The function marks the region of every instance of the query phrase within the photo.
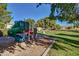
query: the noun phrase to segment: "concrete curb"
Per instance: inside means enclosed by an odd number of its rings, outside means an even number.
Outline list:
[[[54,41],[53,39],[52,44],[50,44],[48,48],[45,50],[41,56],[46,56],[49,51],[54,43],[55,43],[55,39]]]

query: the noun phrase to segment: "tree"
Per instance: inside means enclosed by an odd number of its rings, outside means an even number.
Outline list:
[[[24,22],[28,22],[30,26],[30,28],[33,28],[35,21],[33,19],[29,18],[24,20],[26,21]]]
[[[52,17],[53,16],[59,19],[65,20],[71,22],[76,21],[74,20],[78,20],[78,16],[79,14],[77,13],[78,11],[77,12],[78,6],[78,4],[68,3],[70,4],[63,3],[65,4],[51,4],[51,12],[50,16]],[[54,16],[54,12],[56,11],[58,15],[56,16]]]
[[[41,19],[37,21],[37,25],[38,27],[42,27],[43,29],[43,23],[42,19]]]
[[[4,23],[0,22],[0,29],[4,28]]]
[[[55,26],[56,22],[54,19],[50,19],[49,17],[45,17],[44,19],[44,23],[46,28],[52,28],[50,27]]]
[[[55,20],[51,20],[49,17],[45,17],[45,18],[38,20],[37,23],[38,27],[46,28],[50,28],[55,25],[56,21]]]
[[[10,20],[13,18],[10,16],[11,12],[7,10],[7,4],[0,3],[0,21],[1,27],[2,25],[5,29],[7,23],[11,21]],[[2,23],[2,24],[1,25],[1,23]]]
[[[49,4],[51,5],[51,10],[50,8],[51,13],[50,14],[50,18],[52,18],[56,20],[58,19],[62,21],[65,21],[63,20],[70,22],[68,23],[72,22],[71,23],[79,19],[78,15],[79,17],[79,5],[75,3],[51,3],[53,4]],[[41,3],[36,6],[38,7],[43,4],[41,4]],[[57,15],[54,14],[57,13]]]
[[[74,28],[79,28],[79,21],[76,21],[74,22],[73,23]]]
[[[0,31],[2,29],[4,35],[7,35],[7,31],[6,26],[7,28],[7,23],[9,23],[12,18],[11,15],[10,17],[11,12],[7,10],[7,6],[9,5],[1,3],[0,4]]]
[[[57,30],[61,29],[61,26],[58,24],[55,25],[55,26]]]

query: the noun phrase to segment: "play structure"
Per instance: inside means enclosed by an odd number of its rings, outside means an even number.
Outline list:
[[[16,42],[22,42],[26,40],[27,38],[28,40],[28,36],[25,31],[28,31],[29,29],[29,23],[27,22],[22,21],[19,21],[15,22],[15,23],[12,27],[10,30],[9,28],[8,35],[14,37]]]
[[[32,27],[31,29],[29,23],[24,21],[19,21],[15,22],[15,23],[8,31],[8,36],[3,36],[3,34],[0,30],[0,49],[1,47],[0,54],[2,56],[18,56],[23,55],[21,56],[32,55],[30,56],[35,55],[39,55],[37,56],[42,55],[44,54],[45,56],[46,52],[44,51],[46,51],[46,50],[50,45],[52,43],[52,39],[51,41],[50,38],[45,35],[40,33],[38,34],[37,35],[37,31],[39,29],[39,32],[43,30],[40,28],[39,28],[37,29],[37,27],[33,26],[35,27],[32,26]],[[30,43],[31,42],[27,41],[29,38],[32,39],[36,39],[33,43],[32,41],[33,45],[32,43],[31,45],[25,42],[26,41]],[[21,42],[20,45],[17,45],[16,42]],[[33,32],[32,29],[33,28]],[[43,53],[45,52],[45,54]]]

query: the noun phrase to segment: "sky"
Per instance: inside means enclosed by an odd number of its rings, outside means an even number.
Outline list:
[[[43,4],[37,8],[36,9],[37,4],[27,3],[12,3],[8,4],[8,5],[7,9],[12,12],[11,16],[12,16],[14,21],[24,20],[22,19],[27,18],[25,19],[30,18],[31,18],[35,20],[36,21],[50,15],[50,5],[48,4]],[[57,23],[63,26],[66,26],[67,24],[68,23],[64,22],[57,21]]]
[[[44,5],[37,7],[39,8],[36,8],[37,4],[33,4],[25,3],[26,4],[22,3],[18,3],[20,4],[8,4],[8,10],[10,10],[12,12],[13,20],[17,20],[15,21],[19,20],[23,20],[24,18],[28,19],[26,18],[31,18],[35,20],[37,20],[41,18],[43,18],[47,16],[49,16],[50,12],[50,5],[48,4],[49,5],[42,4]]]

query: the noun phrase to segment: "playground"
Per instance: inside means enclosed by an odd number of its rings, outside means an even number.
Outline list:
[[[39,33],[35,34],[36,33],[36,29],[34,34],[34,31],[30,30],[29,27],[29,23],[25,23],[24,21],[19,21],[17,22],[13,25],[11,29],[8,30],[8,35],[6,36],[1,35],[0,40],[0,55],[3,56],[37,56],[35,55],[39,56],[43,55],[43,54],[50,45],[52,44],[53,40],[48,37],[44,35]],[[34,36],[35,35],[37,36]]]
[[[32,3],[25,4],[27,3],[21,4],[23,3],[10,3],[12,4],[7,3],[3,3],[1,4],[0,5],[0,55],[3,56],[79,56],[79,25],[79,4],[69,3],[70,4],[55,3],[50,4],[49,2],[49,4],[37,3],[39,4],[35,3],[31,4]]]

